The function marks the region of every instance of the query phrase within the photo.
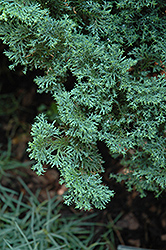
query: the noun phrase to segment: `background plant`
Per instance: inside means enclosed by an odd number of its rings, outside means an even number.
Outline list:
[[[114,250],[114,244],[103,236],[102,235],[95,240],[98,228],[102,231],[107,229],[107,225],[103,225],[102,223],[95,223],[94,221],[98,213],[89,214],[89,215],[80,212],[76,214],[70,211],[67,212],[61,202],[61,197],[57,196],[50,198],[48,192],[48,199],[40,202],[38,198],[40,191],[38,189],[34,195],[21,178],[17,178],[25,191],[20,193],[0,185],[1,204],[0,209],[0,226],[1,230],[0,237],[0,248],[3,250],[9,249],[18,250],[24,249],[31,250],[39,249],[43,250],[68,249],[84,249],[88,250],[93,249],[109,249],[110,245]],[[107,235],[111,233],[113,234],[114,227],[114,223],[108,226]],[[112,234],[111,240],[115,240]]]
[[[16,169],[20,167],[28,167],[31,163],[30,161],[26,162],[23,163],[13,158],[12,159],[11,144],[11,140],[9,140],[8,143],[8,147],[7,151],[1,149],[2,145],[0,145],[0,179],[3,176],[10,176],[9,172],[8,174],[7,171],[8,170],[13,170],[17,171]]]
[[[127,1],[81,1],[37,1],[5,0],[0,2],[1,22],[0,38],[10,47],[5,53],[13,63],[9,68],[13,69],[19,64],[23,65],[25,74],[28,69],[38,68],[45,72],[44,76],[39,76],[35,78],[39,93],[50,92],[56,102],[59,118],[50,124],[44,114],[39,115],[32,127],[32,133],[33,141],[29,143],[30,157],[36,159],[36,164],[32,167],[39,175],[44,172],[43,165],[48,164],[59,169],[61,173],[61,183],[65,183],[69,189],[65,199],[66,204],[76,203],[76,208],[90,209],[94,206],[102,210],[114,195],[114,191],[103,185],[100,174],[104,172],[103,161],[98,149],[98,141],[104,142],[108,148],[112,156],[123,155],[123,163],[127,168],[126,174],[110,175],[120,181],[125,180],[130,191],[134,187],[144,196],[147,190],[152,191],[159,195],[165,188],[165,157],[166,153],[165,146],[166,127],[165,118],[166,114],[165,73],[166,54],[165,35],[166,5],[165,1],[151,0]]]

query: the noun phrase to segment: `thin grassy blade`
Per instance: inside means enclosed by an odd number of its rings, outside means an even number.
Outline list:
[[[33,250],[27,238],[17,223],[16,221],[15,224],[21,235],[22,235],[26,242],[30,250]]]

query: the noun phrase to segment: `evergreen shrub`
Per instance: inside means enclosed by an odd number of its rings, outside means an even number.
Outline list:
[[[13,63],[10,67],[12,69],[21,64],[24,72],[34,69],[41,69],[45,74],[36,77],[34,81],[38,86],[38,91],[52,94],[57,107],[58,118],[51,123],[43,113],[37,116],[31,132],[33,140],[29,144],[30,158],[36,159],[36,163],[33,168],[40,176],[45,170],[43,166],[57,167],[61,174],[61,183],[65,183],[69,191],[65,196],[65,203],[69,205],[75,202],[76,208],[90,210],[93,206],[102,210],[114,195],[114,191],[103,185],[101,175],[104,171],[103,160],[99,152],[98,143],[102,142],[108,147],[111,157],[123,156],[124,171],[119,174],[111,174],[110,178],[116,178],[120,183],[123,179],[130,191],[134,188],[140,192],[141,196],[145,196],[147,191],[154,191],[157,197],[165,190],[166,182],[165,160],[166,150],[166,77],[165,69],[166,61],[166,0],[112,0],[108,1],[58,0],[45,1],[41,0],[0,0],[0,37],[8,46],[8,50],[4,52]]]

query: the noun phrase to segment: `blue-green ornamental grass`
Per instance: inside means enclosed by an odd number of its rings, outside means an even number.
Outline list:
[[[12,69],[21,64],[25,72],[34,68],[44,70],[44,75],[37,76],[34,80],[38,87],[38,92],[51,93],[57,107],[58,119],[50,122],[44,114],[40,114],[32,126],[32,140],[29,144],[28,151],[31,159],[35,159],[36,163],[33,168],[40,176],[45,170],[42,165],[49,165],[58,168],[61,174],[61,183],[65,183],[68,189],[68,193],[65,197],[65,203],[69,205],[74,203],[76,208],[88,210],[94,207],[102,210],[114,195],[114,190],[110,190],[107,186],[102,184],[102,179],[100,174],[104,172],[103,161],[96,144],[100,141],[106,144],[112,157],[119,155],[123,156],[122,162],[127,169],[125,174],[111,174],[110,178],[116,178],[120,183],[123,179],[130,191],[134,188],[140,192],[141,196],[145,196],[147,191],[153,191],[157,197],[165,190],[166,174],[165,168],[166,148],[166,81],[165,76],[166,54],[166,0],[139,0],[85,1],[81,0],[73,1],[54,0],[50,1],[36,0],[27,1],[17,0],[0,0],[0,37],[9,48],[4,52],[13,63],[10,67]],[[70,86],[68,82],[69,75],[72,76],[73,81]]]
[[[1,201],[0,208],[0,249],[5,250],[9,249],[16,250],[57,250],[61,249],[66,250],[75,250],[79,249],[86,250],[92,250],[97,248],[101,250],[109,249],[110,245],[115,250],[114,235],[111,237],[105,237],[114,233],[114,223],[106,225],[99,223],[91,222],[95,220],[97,213],[93,213],[88,215],[80,212],[77,214],[67,210],[61,202],[63,197],[57,196],[50,198],[48,191],[48,199],[40,202],[38,197],[41,190],[37,190],[34,194],[31,191],[21,178],[18,178],[18,180],[25,191],[26,195],[22,192],[20,193],[0,185],[0,197]],[[105,229],[107,230],[107,235],[106,233],[102,235],[95,240],[94,239],[97,232],[96,227]]]

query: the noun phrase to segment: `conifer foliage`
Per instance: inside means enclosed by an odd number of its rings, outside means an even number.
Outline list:
[[[45,170],[43,166],[57,167],[61,174],[61,183],[65,183],[68,191],[64,201],[69,205],[74,203],[76,208],[90,210],[94,206],[102,210],[114,195],[114,191],[102,184],[103,161],[97,146],[99,141],[105,143],[111,155],[115,157],[119,155],[123,156],[124,171],[120,174],[112,174],[109,178],[116,178],[120,183],[123,179],[130,190],[134,188],[139,191],[142,196],[146,196],[146,191],[152,191],[159,195],[165,189],[166,183],[166,83],[166,0],[132,0],[88,1],[78,0],[74,1],[66,0],[0,0],[0,37],[9,48],[5,53],[12,62],[11,69],[21,64],[24,68],[24,73],[35,68],[43,70],[45,74],[35,78],[35,82],[38,86],[38,91],[52,94],[58,109],[58,119],[51,123],[44,114],[40,114],[32,126],[32,140],[29,144],[28,150],[31,158],[36,159],[36,164],[32,167],[40,176]],[[72,84],[67,80],[70,74],[72,78]]]

